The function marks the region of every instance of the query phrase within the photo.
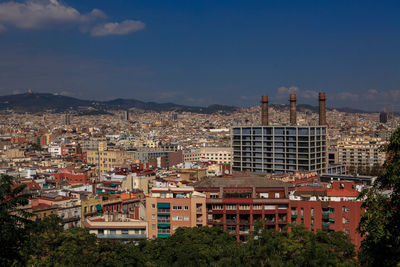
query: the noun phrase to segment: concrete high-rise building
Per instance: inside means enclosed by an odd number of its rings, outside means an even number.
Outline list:
[[[232,134],[233,162],[233,170],[266,173],[293,173],[299,170],[309,170],[321,173],[327,168],[326,139],[326,126],[257,126],[249,127],[245,126],[243,127],[232,127]]]
[[[124,110],[121,115],[121,120],[125,120],[125,121],[130,119],[129,116],[129,111],[128,110]]]
[[[63,114],[62,120],[63,118],[63,124],[66,125],[70,125],[71,123],[71,114]]]
[[[261,122],[262,126],[240,126],[231,128],[231,141],[233,153],[233,170],[242,171],[247,171],[263,173],[293,173],[300,170],[313,171],[320,173],[324,172],[327,167],[327,133],[325,105],[325,93],[320,93],[319,101],[320,107],[320,126],[296,126],[296,109],[295,105],[296,97],[293,93],[290,97],[291,106],[290,110],[291,126],[281,125],[275,126],[269,126],[268,115],[267,96],[262,96],[262,115]]]
[[[382,123],[387,123],[388,119],[388,113],[384,111],[383,110],[380,114],[379,119],[381,124]]]

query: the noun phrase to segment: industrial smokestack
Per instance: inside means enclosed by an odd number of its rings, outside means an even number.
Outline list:
[[[297,121],[296,106],[296,94],[290,94],[290,125],[295,126],[297,125]]]
[[[263,95],[261,99],[262,106],[261,117],[262,126],[268,126],[269,122],[268,115],[268,96],[264,95]]]
[[[320,92],[319,95],[319,125],[327,125],[326,120],[326,96],[324,92]]]

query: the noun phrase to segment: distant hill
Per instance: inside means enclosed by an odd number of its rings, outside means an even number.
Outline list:
[[[182,105],[171,103],[167,103],[145,102],[134,99],[122,99],[120,98],[108,101],[99,101],[83,100],[71,97],[56,94],[27,92],[28,93],[0,96],[0,110],[12,110],[19,113],[33,113],[49,111],[61,113],[59,112],[73,111],[79,114],[84,115],[105,114],[112,110],[125,110],[134,108],[142,110],[159,112],[164,111],[188,112],[208,114],[218,113],[228,114],[236,111],[239,107],[215,104],[204,107]],[[305,104],[297,104],[298,111],[304,111],[309,110],[312,112],[318,112],[319,107]],[[371,113],[365,111],[349,108],[335,108],[339,111],[351,113]],[[288,108],[288,105],[282,104],[270,104],[274,108],[282,111]]]
[[[375,111],[366,111],[352,108],[344,107],[342,108],[327,108],[327,110],[334,110],[334,109],[340,112],[353,113],[375,113]],[[301,112],[304,112],[308,110],[313,112],[315,113],[319,112],[319,108],[318,106],[314,106],[307,104],[298,104],[297,106],[297,110]],[[289,105],[285,104],[272,104],[271,106],[279,110],[284,110],[289,108]]]
[[[236,111],[237,107],[221,105],[211,105],[206,107],[188,106],[171,103],[165,103],[145,102],[134,99],[123,99],[119,98],[114,100],[106,101],[97,101],[83,100],[66,96],[47,93],[40,93],[26,92],[28,93],[0,96],[0,110],[13,110],[20,113],[33,113],[49,111],[58,112],[75,111],[82,114],[103,114],[110,110],[122,110],[134,108],[149,111],[154,111],[158,112],[165,111],[188,112],[210,114],[219,112],[226,113],[230,113]]]

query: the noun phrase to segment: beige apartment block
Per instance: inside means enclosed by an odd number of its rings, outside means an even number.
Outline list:
[[[105,172],[112,171],[116,167],[120,166],[124,163],[128,161],[132,161],[134,156],[126,151],[113,149],[109,149],[103,142],[99,142],[98,150],[87,150],[87,162],[90,164],[96,165],[100,173],[100,174]]]
[[[345,138],[345,139],[338,141],[337,147],[338,155],[338,163],[348,166],[363,167],[370,167],[379,165],[383,165],[384,161],[385,161],[386,153],[380,150],[380,147],[386,143],[386,142],[379,138]]]
[[[231,162],[232,149],[229,147],[203,147],[201,148],[185,152],[184,153],[184,161],[187,162],[198,161],[202,159],[204,160],[215,161],[218,163],[226,163],[230,164]]]
[[[131,219],[123,215],[119,214],[114,214],[110,215],[107,215],[89,218],[83,222],[84,227],[89,229],[90,234],[96,234],[97,237],[101,239],[109,239],[127,241],[138,241],[148,238],[147,231],[148,226],[146,221],[141,220],[137,220]]]
[[[206,198],[204,194],[194,191],[193,187],[170,187],[166,188],[153,188],[150,196],[146,198],[146,217],[149,225],[148,232],[151,239],[158,238],[165,238],[171,236],[180,227],[198,227],[206,225]]]

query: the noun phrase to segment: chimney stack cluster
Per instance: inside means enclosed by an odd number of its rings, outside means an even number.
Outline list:
[[[327,125],[326,118],[326,96],[325,92],[320,92],[319,95],[319,125],[324,126],[322,125]],[[296,94],[290,94],[290,125],[292,126],[296,126],[297,124],[297,120],[296,99]],[[262,107],[261,115],[262,121],[261,120],[262,126],[268,126],[269,124],[268,109],[268,96],[264,95],[263,95],[261,99]]]

